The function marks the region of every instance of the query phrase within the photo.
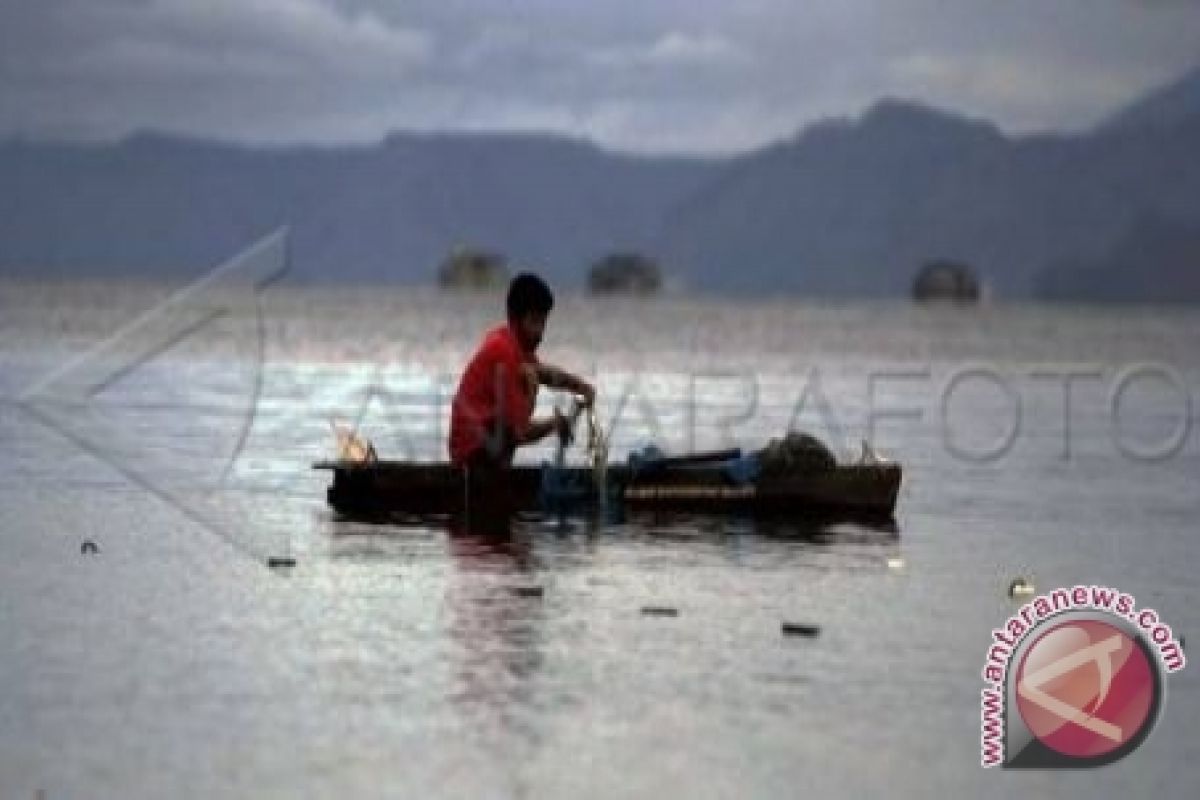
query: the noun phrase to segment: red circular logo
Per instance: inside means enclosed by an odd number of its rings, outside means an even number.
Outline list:
[[[1157,674],[1143,647],[1130,634],[1114,626],[1095,620],[1071,620],[1049,628],[1028,647],[1017,671],[1017,704],[1019,713],[1031,733],[1050,749],[1071,758],[1086,759],[1104,756],[1138,739],[1153,721],[1158,689]]]

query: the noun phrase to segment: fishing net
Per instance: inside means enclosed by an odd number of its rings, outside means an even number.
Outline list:
[[[601,428],[597,420],[594,404],[587,406],[587,422],[588,426],[587,449],[591,464],[594,487],[599,497],[605,496],[607,476],[608,450],[608,438]]]

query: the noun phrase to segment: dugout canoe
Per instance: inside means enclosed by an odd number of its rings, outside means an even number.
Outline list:
[[[625,464],[612,464],[607,471],[605,502],[627,507],[674,509],[697,513],[753,513],[808,518],[891,521],[903,474],[899,464],[877,464],[847,464],[809,473],[739,481],[721,464],[699,464],[676,468],[638,469]],[[332,472],[332,482],[327,491],[328,505],[345,516],[389,514],[453,514],[462,512],[467,479],[462,469],[447,463],[392,461],[357,462],[345,461],[321,461],[313,468]],[[512,467],[510,482],[511,500],[519,510],[537,511],[582,509],[599,503],[590,468],[519,465]]]

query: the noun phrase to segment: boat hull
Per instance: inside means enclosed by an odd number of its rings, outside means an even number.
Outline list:
[[[547,473],[547,467],[521,465],[512,467],[509,478],[510,503],[519,510],[562,510],[597,505],[601,500],[628,508],[667,508],[699,513],[737,512],[805,517],[891,520],[902,478],[901,466],[893,464],[841,465],[827,470],[782,478],[760,478],[752,483],[738,484],[718,465],[645,472],[614,464],[607,472],[607,494],[602,499],[593,488],[591,471],[584,468],[566,468]],[[467,478],[463,469],[444,463],[383,461],[364,464],[334,461],[317,463],[314,467],[333,473],[326,500],[333,509],[345,515],[412,514],[454,514],[463,512]]]

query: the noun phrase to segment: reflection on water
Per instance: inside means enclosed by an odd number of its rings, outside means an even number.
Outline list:
[[[526,581],[536,574],[536,565],[530,540],[518,533],[494,529],[478,531],[452,523],[448,531],[448,546],[453,572],[447,584],[444,602],[447,613],[446,633],[450,642],[455,683],[449,699],[466,725],[503,736],[510,735],[536,743],[537,729],[527,719],[527,709],[538,707],[534,677],[543,664],[543,627],[546,622],[542,599]],[[481,572],[499,580],[479,581]]]
[[[659,431],[671,450],[686,449],[685,419],[699,420],[695,447],[757,446],[783,431],[813,365],[852,445],[864,436],[865,389],[874,368],[931,364],[938,379],[958,361],[994,360],[1026,399],[1021,443],[996,464],[962,463],[942,448],[934,384],[893,382],[884,395],[891,408],[922,408],[920,420],[881,428],[877,445],[907,468],[895,526],[638,512],[621,518],[522,518],[498,534],[442,518],[339,519],[323,502],[328,476],[309,467],[329,453],[329,414],[356,415],[383,455],[439,459],[444,443],[437,407],[462,360],[496,313],[494,298],[441,298],[419,293],[294,293],[267,299],[268,358],[251,431],[224,483],[219,481],[242,422],[244,371],[222,341],[190,342],[106,390],[100,411],[167,462],[155,475],[216,515],[258,552],[285,543],[297,567],[273,572],[223,546],[185,515],[29,419],[11,401],[0,404],[0,749],[0,796],[283,796],[652,797],[923,796],[932,782],[954,796],[1091,796],[1141,790],[1150,775],[1165,795],[1195,794],[1180,765],[1194,762],[1200,693],[1187,672],[1172,681],[1161,727],[1137,756],[1092,774],[995,776],[977,769],[978,676],[988,632],[1013,609],[1005,590],[1014,575],[1030,575],[1040,588],[1092,581],[1121,587],[1162,612],[1185,638],[1200,628],[1194,535],[1200,462],[1193,434],[1177,456],[1160,463],[1128,463],[1113,451],[1103,390],[1080,387],[1072,460],[1060,460],[1062,400],[1027,377],[1039,364],[1082,361],[1114,374],[1132,358],[1166,362],[1196,387],[1200,330],[1194,312],[985,309],[970,314],[877,305],[835,307],[668,299],[648,306],[565,298],[546,339],[547,359],[596,366],[604,416],[628,415],[613,458]],[[5,291],[0,388],[7,399],[31,378],[140,309],[134,292],[75,305]],[[1174,424],[1169,406],[1131,391],[1123,432],[1150,442]],[[963,393],[954,411],[969,433],[995,424],[997,398]],[[759,414],[749,414],[740,379],[755,376]],[[817,637],[782,636],[783,622],[820,628]],[[688,375],[705,375],[689,412]],[[812,405],[799,417],[802,427],[823,423]],[[98,555],[80,558],[81,539],[98,541]],[[674,608],[675,616],[643,615],[644,607]]]

